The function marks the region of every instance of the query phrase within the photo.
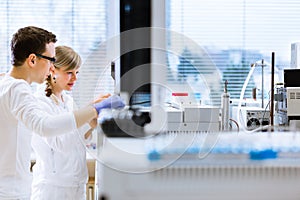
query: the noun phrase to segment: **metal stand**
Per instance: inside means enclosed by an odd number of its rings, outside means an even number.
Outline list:
[[[274,124],[274,112],[273,114],[274,110],[274,81],[275,65],[275,52],[272,52],[271,69],[271,98],[270,115],[270,125],[273,126]]]
[[[262,100],[262,108],[264,108],[264,65],[265,67],[264,63],[264,59],[262,59],[261,68],[262,66],[262,93],[261,91],[262,98],[261,96]]]

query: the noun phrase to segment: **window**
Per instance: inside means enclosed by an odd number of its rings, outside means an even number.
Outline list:
[[[276,73],[275,82],[283,82],[283,68],[290,68],[291,44],[299,41],[300,31],[298,24],[300,24],[300,3],[296,0],[267,0],[263,1],[255,0],[212,0],[208,1],[190,0],[166,0],[166,9],[167,29],[171,30],[171,34],[167,38],[168,48],[173,50],[168,54],[168,83],[179,92],[190,90],[195,99],[203,104],[220,105],[221,95],[224,89],[224,82],[228,79],[228,90],[232,99],[238,99],[244,82],[250,70],[251,63],[261,63],[262,58],[266,64],[264,68],[264,98],[269,99],[270,83],[270,69],[269,65],[271,53],[275,52]],[[107,60],[105,42],[112,27],[109,17],[118,16],[117,12],[107,15],[114,9],[110,9],[111,4],[116,3],[103,0],[94,1],[87,3],[75,0],[57,0],[47,1],[25,0],[6,0],[0,2],[1,27],[0,32],[0,72],[7,72],[10,67],[10,56],[9,43],[12,35],[18,28],[29,25],[34,25],[42,27],[55,33],[58,37],[57,45],[68,45],[74,48],[82,57],[84,62],[80,72],[78,82],[73,92],[74,99],[81,107],[93,99],[95,94],[113,92],[113,81],[110,77],[110,64]],[[257,87],[257,97],[260,97],[262,86],[262,68],[258,64],[250,80],[245,93],[245,98],[251,98],[252,89]]]
[[[291,44],[300,40],[300,30],[298,25],[300,22],[300,2],[295,0],[267,0],[263,1],[255,0],[216,0],[206,1],[190,0],[186,1],[182,0],[167,0],[167,8],[169,8],[167,15],[167,27],[173,31],[182,34],[191,40],[207,53],[207,55],[201,55],[192,49],[189,42],[174,40],[169,36],[168,44],[170,48],[178,49],[179,55],[173,55],[169,56],[169,67],[168,80],[170,84],[185,85],[193,88],[193,92],[197,94],[196,98],[201,98],[203,103],[215,105],[220,105],[220,98],[224,88],[224,82],[228,79],[228,90],[232,99],[239,99],[243,84],[250,70],[251,63],[257,63],[257,66],[253,72],[245,93],[245,98],[251,98],[251,93],[253,88],[257,88],[257,97],[259,98],[261,94],[262,84],[262,72],[261,61],[264,60],[265,67],[264,68],[264,98],[268,99],[271,86],[270,81],[271,76],[270,73],[271,54],[275,51],[275,63],[276,71],[275,82],[283,82],[283,69],[290,68]],[[201,61],[204,59],[211,60],[213,64]],[[215,81],[210,80],[215,77]]]
[[[54,0],[48,1],[26,0],[6,0],[0,2],[0,23],[1,27],[0,32],[0,72],[6,72],[11,68],[10,57],[10,41],[13,33],[22,27],[32,25],[44,28],[56,34],[58,39],[57,45],[66,45],[70,46],[80,54],[83,60],[83,64],[80,71],[76,87],[74,88],[73,95],[75,100],[80,107],[92,100],[98,83],[106,86],[101,88],[103,93],[111,91],[113,85],[110,79],[100,80],[98,78],[109,73],[107,63],[101,63],[101,58],[105,56],[105,47],[101,47],[101,43],[106,40],[107,25],[106,16],[106,1],[102,0],[92,1],[88,3],[83,1],[71,0]],[[101,92],[100,89],[96,92]]]

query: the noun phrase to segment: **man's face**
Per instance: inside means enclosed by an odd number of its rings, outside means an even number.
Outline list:
[[[43,83],[49,74],[51,68],[53,69],[54,67],[53,62],[46,58],[54,58],[55,56],[55,47],[54,43],[50,43],[46,45],[46,51],[39,56],[38,55],[36,70],[36,77],[34,81],[35,82],[39,83]],[[44,57],[41,57],[42,56]]]

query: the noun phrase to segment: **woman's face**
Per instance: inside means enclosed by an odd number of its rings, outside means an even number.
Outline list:
[[[72,90],[73,86],[74,86],[77,79],[77,76],[79,72],[79,68],[70,70],[66,70],[67,67],[64,67],[60,68],[55,68],[55,74],[56,80],[55,78],[56,83],[53,84],[55,88],[55,89],[60,91],[65,90],[69,91]]]

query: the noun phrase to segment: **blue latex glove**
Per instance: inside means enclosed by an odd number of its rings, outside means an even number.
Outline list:
[[[96,109],[98,114],[99,114],[102,109],[109,108],[113,109],[116,108],[123,108],[125,105],[124,100],[123,102],[123,98],[122,100],[121,97],[117,95],[114,95],[98,103],[94,104],[94,108]]]

